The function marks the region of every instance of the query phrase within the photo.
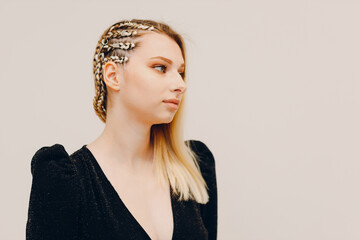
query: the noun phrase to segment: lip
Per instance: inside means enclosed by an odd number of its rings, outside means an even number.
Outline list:
[[[172,110],[176,110],[178,108],[178,104],[177,104],[170,102],[163,102],[167,104],[166,105],[172,109]]]
[[[178,105],[179,105],[180,101],[180,100],[173,98],[174,99],[168,99],[163,101],[166,103],[172,103]]]

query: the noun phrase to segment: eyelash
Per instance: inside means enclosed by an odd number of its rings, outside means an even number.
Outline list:
[[[166,68],[168,68],[164,65],[157,65],[155,66],[154,67],[154,68],[159,67],[164,67],[166,71]]]
[[[157,65],[152,68],[160,67],[164,67],[166,71],[167,67],[164,65]],[[183,79],[184,77],[184,71],[183,73],[179,73],[182,77]],[[161,72],[162,72],[162,71],[161,70]]]

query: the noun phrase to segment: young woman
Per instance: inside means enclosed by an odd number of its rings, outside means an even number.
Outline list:
[[[69,155],[61,144],[43,147],[36,152],[31,161],[31,172],[33,176],[25,235],[28,240],[43,239],[55,240],[60,239],[66,240],[79,239],[89,240],[150,239],[154,240],[187,239],[217,239],[217,189],[214,156],[203,142],[195,140],[184,141],[182,129],[186,84],[185,77],[186,73],[185,48],[182,37],[166,24],[148,20],[134,19],[115,23],[104,32],[97,45],[94,58],[95,94],[93,105],[96,113],[105,124],[104,130],[98,138]]]

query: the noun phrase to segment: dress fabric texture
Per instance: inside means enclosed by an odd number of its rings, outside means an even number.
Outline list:
[[[147,233],[128,210],[111,184],[106,177],[99,164],[86,145],[69,155],[61,144],[55,144],[51,146],[46,146],[39,149],[32,158],[31,163],[32,184],[31,188],[26,226],[26,240],[119,240],[123,239],[130,240],[151,240]],[[174,225],[172,240],[213,240],[217,239],[218,208],[217,199],[217,189],[215,165],[213,154],[203,142],[196,140],[190,140],[190,147],[198,156],[197,160],[203,177],[209,189],[209,202],[203,205],[192,200],[180,201],[170,188],[171,201]]]

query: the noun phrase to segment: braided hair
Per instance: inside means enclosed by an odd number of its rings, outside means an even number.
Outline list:
[[[110,61],[117,63],[124,64],[128,61],[132,51],[138,44],[138,37],[143,35],[144,31],[158,31],[160,30],[154,27],[160,24],[150,20],[140,20],[134,19],[130,21],[126,20],[114,24],[105,31],[98,42],[96,48],[93,61],[93,72],[95,79],[95,95],[93,101],[93,106],[98,117],[105,123],[106,121],[107,99],[107,91],[103,76],[103,68],[106,63]]]

